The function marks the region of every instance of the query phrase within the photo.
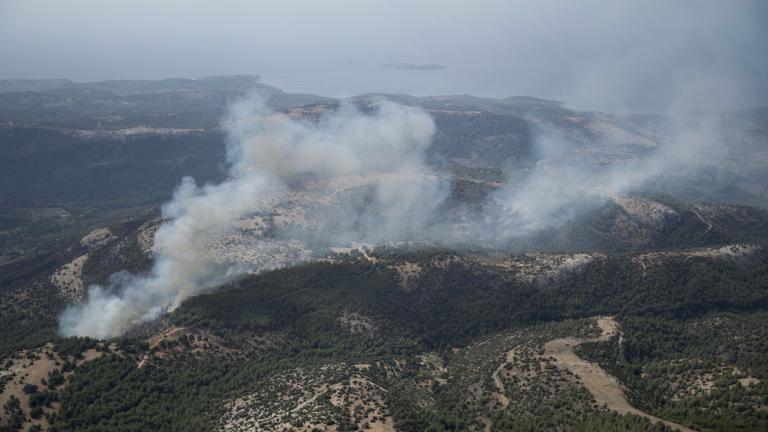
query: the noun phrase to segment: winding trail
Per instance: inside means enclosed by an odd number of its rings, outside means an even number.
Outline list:
[[[695,432],[694,430],[676,423],[664,420],[639,410],[631,406],[625,395],[624,390],[616,378],[610,375],[595,363],[587,361],[577,356],[573,350],[582,343],[605,342],[619,333],[619,323],[612,317],[597,317],[597,323],[602,332],[598,338],[579,338],[571,337],[552,340],[544,344],[544,355],[553,358],[557,366],[568,370],[580,378],[585,386],[593,396],[598,404],[621,414],[629,413],[647,418],[653,423],[660,422],[675,430],[686,432]]]
[[[505,361],[499,365],[499,367],[493,372],[492,377],[493,382],[497,389],[497,393],[493,394],[497,397],[502,408],[507,408],[509,404],[509,400],[506,394],[506,390],[503,382],[500,375],[502,371],[506,364],[512,362],[514,359],[516,348],[507,352],[505,357]]]

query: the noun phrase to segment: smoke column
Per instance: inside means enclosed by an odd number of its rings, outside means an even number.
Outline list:
[[[227,147],[229,166],[228,179],[220,184],[198,187],[192,178],[185,178],[175,192],[173,199],[162,208],[163,217],[172,220],[160,227],[155,236],[155,262],[148,275],[115,274],[106,287],[97,285],[89,286],[87,300],[66,309],[60,318],[60,334],[106,338],[120,335],[134,325],[156,318],[164,311],[174,309],[186,298],[214,288],[237,275],[241,269],[209,262],[202,252],[207,242],[231,229],[242,216],[260,206],[260,201],[284,188],[282,178],[306,172],[322,177],[376,173],[395,174],[378,182],[374,196],[377,218],[366,219],[366,215],[351,215],[382,224],[378,228],[363,222],[350,237],[382,239],[399,237],[404,229],[415,231],[426,230],[427,217],[445,196],[438,182],[408,181],[431,173],[423,162],[424,152],[430,144],[435,128],[431,116],[417,109],[381,102],[372,114],[363,114],[352,106],[342,105],[338,110],[321,116],[318,121],[300,120],[268,109],[261,98],[255,96],[235,103],[223,124],[228,133]]]

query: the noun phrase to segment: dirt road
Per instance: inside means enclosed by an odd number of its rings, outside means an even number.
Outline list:
[[[492,375],[492,379],[498,391],[494,395],[497,399],[499,403],[502,408],[507,408],[509,404],[509,400],[506,394],[506,390],[503,382],[500,375],[503,369],[506,365],[514,360],[515,351],[514,349],[506,353],[505,361],[499,365]]]
[[[624,390],[616,378],[610,375],[596,364],[582,359],[575,354],[574,348],[583,343],[607,341],[613,336],[618,334],[619,326],[613,317],[601,317],[596,320],[603,334],[596,338],[576,338],[572,337],[556,339],[548,342],[544,345],[544,355],[555,359],[555,364],[559,367],[569,370],[581,379],[584,385],[592,394],[598,404],[621,414],[629,413],[647,418],[654,423],[660,421],[672,429],[685,432],[695,432],[694,430],[672,422],[663,420],[632,407],[624,394]]]
[[[153,356],[152,349],[158,347],[162,341],[167,340],[171,338],[178,333],[183,331],[187,328],[183,327],[172,327],[153,337],[149,341],[149,348],[143,356],[139,362],[137,366],[139,369],[143,368],[148,360]]]

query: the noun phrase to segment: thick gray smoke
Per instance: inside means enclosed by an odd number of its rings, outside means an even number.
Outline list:
[[[148,275],[114,275],[108,287],[90,286],[86,302],[69,307],[61,316],[60,329],[63,335],[85,335],[101,338],[118,336],[134,325],[155,318],[165,310],[171,310],[187,298],[217,286],[243,271],[242,267],[212,262],[204,252],[210,241],[233,229],[240,218],[263,205],[286,188],[282,180],[288,176],[309,173],[321,178],[381,174],[370,199],[378,217],[369,220],[362,214],[348,214],[359,219],[353,237],[376,240],[397,239],[405,230],[426,231],[427,218],[445,195],[443,188],[422,161],[424,152],[430,144],[435,128],[431,117],[420,110],[383,102],[369,116],[350,106],[345,106],[314,121],[294,119],[285,114],[271,112],[259,97],[236,102],[224,124],[229,133],[228,154],[230,163],[229,178],[221,184],[198,187],[191,178],[185,178],[175,193],[173,200],[163,207],[163,217],[172,220],[160,228],[155,237],[155,263]],[[377,228],[371,225],[384,222]]]

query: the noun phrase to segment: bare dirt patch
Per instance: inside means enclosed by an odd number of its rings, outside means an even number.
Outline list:
[[[413,263],[407,261],[397,265],[389,266],[397,272],[400,279],[400,287],[405,290],[409,289],[411,285],[415,280],[421,274],[422,268],[418,263]]]
[[[753,385],[757,385],[761,383],[760,379],[748,376],[748,377],[738,379],[738,382],[744,387],[748,387]]]
[[[111,231],[107,228],[98,228],[93,230],[88,234],[81,239],[80,242],[81,246],[91,249],[97,248],[107,242],[113,235]]]
[[[88,254],[84,254],[65,264],[49,277],[51,282],[57,289],[57,292],[60,297],[71,302],[76,302],[82,299],[84,291],[84,285],[82,277],[82,273],[83,267],[88,258]]]
[[[158,218],[149,221],[143,224],[138,230],[136,240],[137,238],[137,243],[142,252],[148,257],[153,257],[154,253],[154,237],[157,231],[164,222]]]
[[[0,369],[0,382],[5,384],[0,387],[0,418],[6,417],[4,406],[12,397],[19,400],[21,409],[25,417],[23,430],[35,424],[47,429],[48,423],[45,415],[55,412],[58,407],[58,403],[54,402],[49,406],[42,406],[42,415],[35,419],[31,417],[32,411],[28,401],[33,394],[51,390],[59,391],[68,384],[66,380],[61,384],[54,386],[50,383],[52,375],[61,375],[67,378],[74,374],[74,370],[64,370],[65,359],[61,358],[52,344],[48,343],[44,346],[32,349],[18,351],[6,360]],[[86,362],[104,355],[103,350],[90,349],[83,352],[78,359],[69,359],[74,367],[79,366]],[[25,392],[25,386],[36,386],[36,391],[29,393]]]
[[[647,224],[660,224],[668,219],[677,215],[678,213],[670,207],[656,201],[644,198],[633,196],[615,196],[612,200],[630,215]]]
[[[750,244],[732,244],[719,247],[699,248],[681,251],[654,252],[638,255],[632,259],[641,266],[646,273],[655,266],[662,264],[668,257],[698,257],[728,260],[744,266],[749,266],[763,250],[762,246]]]

